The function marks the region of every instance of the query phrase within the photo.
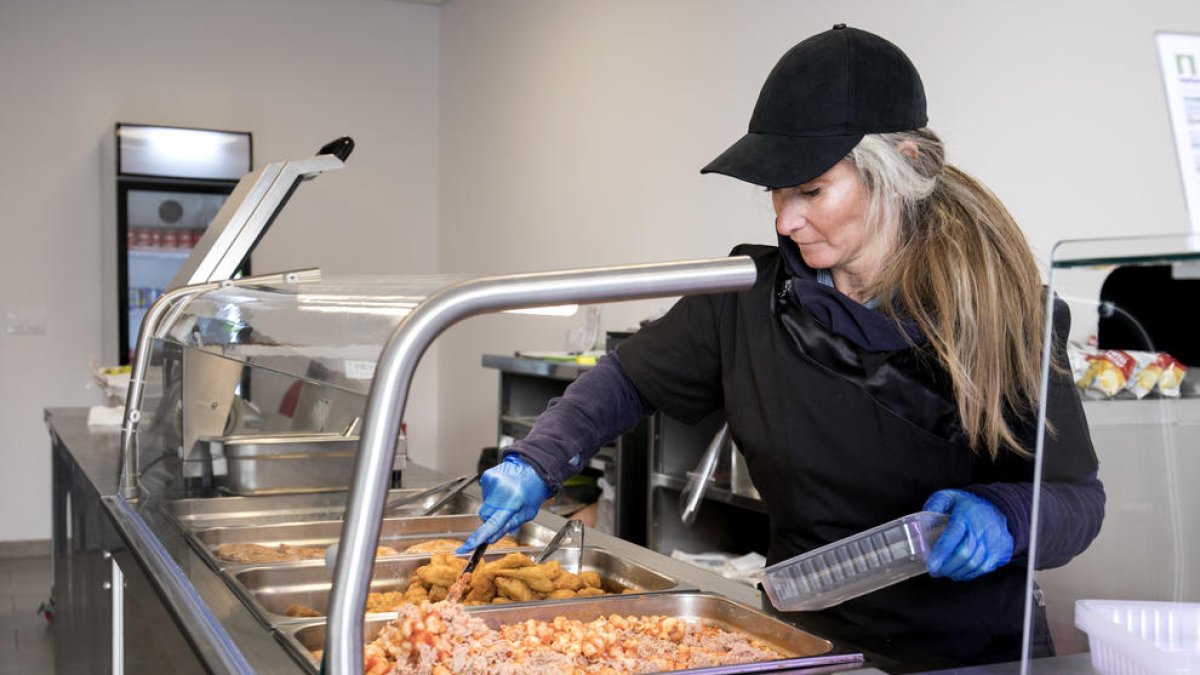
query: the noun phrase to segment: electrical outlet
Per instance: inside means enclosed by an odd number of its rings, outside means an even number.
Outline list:
[[[5,317],[5,332],[9,335],[41,335],[45,333],[46,320],[45,311],[8,311]]]

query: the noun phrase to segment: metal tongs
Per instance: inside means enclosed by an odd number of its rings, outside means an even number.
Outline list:
[[[448,490],[447,494],[421,513],[426,516],[434,514],[466,488],[475,482],[480,478],[480,473],[464,475],[445,481],[415,494],[406,496],[385,504],[383,511],[384,516],[405,506],[420,502],[435,494]],[[338,542],[326,548],[324,556],[326,567],[331,570],[335,568],[338,549]]]
[[[561,547],[562,544],[569,536],[576,550],[573,573],[578,574],[582,569],[585,525],[580,519],[571,519],[557,532],[539,553],[535,559],[535,564],[541,564],[547,561],[554,552]]]
[[[450,491],[433,505],[425,510],[422,515],[431,515],[439,510],[467,487],[479,479],[480,473],[462,475],[437,484],[418,493],[400,498],[385,504],[383,511],[385,516],[405,506],[423,501],[432,495],[448,490]]]
[[[689,480],[681,494],[681,521],[685,526],[689,526],[694,522],[705,491],[712,480],[719,458],[723,450],[730,442],[729,424],[725,421],[711,440],[694,472],[689,473]]]

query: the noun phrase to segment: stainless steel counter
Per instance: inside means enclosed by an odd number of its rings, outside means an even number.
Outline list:
[[[52,441],[54,476],[54,598],[57,608],[55,653],[59,673],[124,672],[170,673],[213,672],[304,673],[311,667],[285,646],[289,636],[262,619],[209,555],[202,553],[180,525],[180,514],[212,518],[201,499],[181,506],[160,502],[127,502],[117,497],[119,430],[89,430],[84,408],[46,409],[45,419]],[[758,590],[603,533],[587,530],[586,543],[676,580],[680,588],[716,594],[755,609],[761,605]],[[410,463],[403,475],[403,488],[425,488],[443,479],[438,473]],[[1091,673],[1087,658],[1070,657],[1040,664],[1036,672]],[[543,510],[534,525],[557,531],[566,521]],[[1002,666],[985,669],[953,670],[944,672],[995,675],[1019,671]],[[866,668],[874,666],[884,671],[897,662],[866,653]],[[864,651],[854,645],[834,640],[834,652]],[[114,624],[124,626],[124,639],[109,640]],[[272,497],[260,504],[287,504],[287,497]],[[338,500],[327,494],[315,499],[323,504]],[[837,667],[811,672],[853,672]],[[802,627],[821,637],[820,627]]]

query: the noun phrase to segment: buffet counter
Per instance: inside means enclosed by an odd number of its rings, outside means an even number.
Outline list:
[[[53,591],[56,613],[56,661],[60,673],[112,671],[170,673],[213,672],[315,672],[316,662],[305,654],[304,636],[324,627],[321,621],[287,616],[271,593],[279,591],[279,584],[257,594],[252,579],[282,573],[327,575],[320,560],[283,565],[225,563],[203,551],[238,539],[238,533],[271,528],[273,540],[287,537],[278,530],[300,527],[298,537],[315,542],[328,534],[314,532],[342,525],[322,518],[337,512],[340,493],[282,495],[258,498],[218,497],[199,499],[127,501],[117,496],[119,432],[88,428],[86,408],[48,408],[44,417],[52,440],[54,492]],[[590,529],[585,534],[592,565],[621,559],[627,577],[631,566],[642,570],[638,579],[659,603],[689,602],[693,608],[733,601],[721,611],[758,607],[759,595],[754,588]],[[540,546],[567,521],[544,510],[523,530],[530,546]],[[403,473],[402,491],[427,487],[441,481],[441,475],[410,463]],[[835,640],[829,653],[842,656],[862,650]],[[478,493],[467,496],[467,508],[477,508]],[[286,588],[303,588],[305,583],[293,581]],[[441,521],[461,516],[434,516]],[[468,514],[468,527],[478,520]],[[403,556],[387,564],[403,564]]]

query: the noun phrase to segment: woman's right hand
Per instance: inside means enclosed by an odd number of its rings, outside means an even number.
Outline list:
[[[484,501],[478,515],[484,522],[456,552],[469,553],[483,542],[494,543],[535,516],[541,505],[550,495],[550,491],[535,469],[517,455],[509,453],[500,464],[484,472],[479,479]]]

